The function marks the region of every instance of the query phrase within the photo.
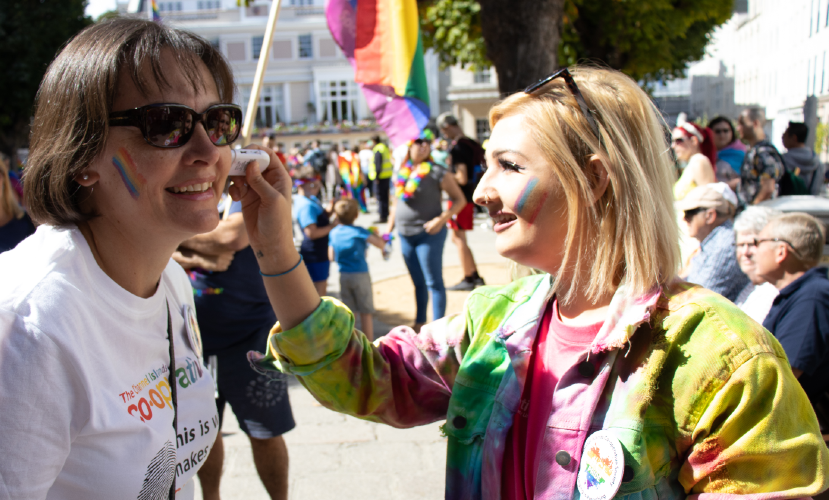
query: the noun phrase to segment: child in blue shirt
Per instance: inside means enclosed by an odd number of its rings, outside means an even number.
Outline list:
[[[334,206],[334,212],[340,224],[330,232],[329,237],[330,246],[328,252],[330,260],[336,261],[339,266],[341,298],[343,303],[353,312],[360,315],[361,329],[369,340],[374,340],[372,316],[374,311],[371,281],[368,270],[366,256],[368,243],[382,249],[386,246],[383,238],[370,232],[366,229],[352,224],[358,215],[360,208],[358,202],[353,199],[341,199]]]
[[[325,210],[318,199],[322,184],[315,170],[310,166],[304,166],[297,170],[294,183],[297,188],[298,196],[294,197],[294,208],[297,221],[304,235],[300,249],[300,253],[308,270],[316,289],[320,296],[325,296],[330,263],[328,257],[329,234],[338,222],[329,220],[331,209]]]

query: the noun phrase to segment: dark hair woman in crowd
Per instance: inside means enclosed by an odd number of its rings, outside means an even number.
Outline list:
[[[713,142],[717,150],[716,175],[718,181],[725,182],[735,191],[740,177],[740,172],[747,148],[739,139],[737,136],[735,128],[731,120],[723,116],[717,116],[708,123],[708,128],[712,131],[713,137]]]

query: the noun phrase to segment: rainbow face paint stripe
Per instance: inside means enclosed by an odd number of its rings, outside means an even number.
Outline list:
[[[516,206],[516,212],[530,224],[533,224],[539,214],[549,193],[538,186],[540,180],[536,177],[532,177],[525,186],[519,196]]]
[[[139,196],[141,191],[146,184],[146,180],[137,171],[137,167],[126,149],[122,147],[118,149],[117,154],[113,157],[112,161],[119,173],[131,196],[136,200]]]

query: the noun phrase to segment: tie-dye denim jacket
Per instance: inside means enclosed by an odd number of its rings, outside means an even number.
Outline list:
[[[535,499],[579,499],[575,484],[584,441],[593,432],[605,428],[622,443],[625,464],[624,479],[616,498],[643,499],[678,499],[691,495],[704,500],[751,494],[752,499],[805,497],[823,490],[829,473],[829,454],[819,434],[817,420],[776,339],[727,300],[698,286],[677,282],[645,296],[631,297],[622,286],[613,298],[606,321],[586,355],[563,375],[556,387],[537,472]],[[325,298],[313,314],[295,328],[283,332],[278,323],[272,331],[266,356],[251,352],[253,366],[290,372],[327,408],[401,428],[445,419],[444,431],[448,437],[446,499],[500,499],[505,442],[522,393],[534,339],[551,285],[550,275],[532,276],[502,287],[482,287],[470,294],[463,313],[426,325],[419,334],[401,326],[372,344],[354,328],[353,314],[336,300]],[[566,451],[570,461],[562,466],[554,458],[559,451]]]

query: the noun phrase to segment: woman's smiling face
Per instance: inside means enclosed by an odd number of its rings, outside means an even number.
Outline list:
[[[544,156],[541,149],[527,132],[529,128],[523,115],[519,114],[506,117],[497,122],[490,137],[486,155],[487,169],[474,194],[475,203],[486,206],[493,220],[496,234],[496,248],[500,254],[521,264],[540,269],[554,274],[558,272],[563,257],[567,232],[567,205],[564,193],[552,166]]]

